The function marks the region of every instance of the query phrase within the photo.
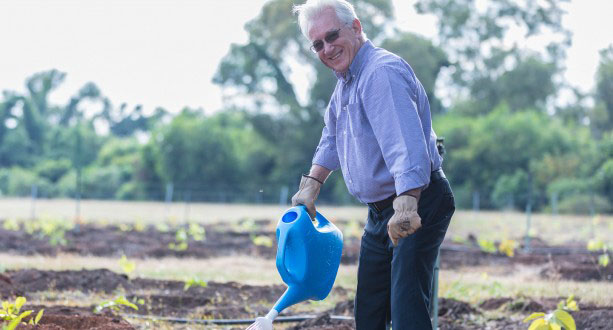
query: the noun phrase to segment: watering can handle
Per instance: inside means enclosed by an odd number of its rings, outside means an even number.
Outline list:
[[[276,262],[277,268],[282,278],[286,283],[291,282],[292,275],[290,273],[285,264],[285,248],[284,248],[289,241],[289,237],[288,232],[292,229],[285,230],[287,231],[282,231],[279,237],[278,244],[278,251],[281,251],[277,255]]]

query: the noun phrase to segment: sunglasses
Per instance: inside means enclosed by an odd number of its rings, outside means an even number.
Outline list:
[[[339,38],[339,35],[341,28],[328,32],[324,38],[325,42],[329,44],[335,41]],[[312,46],[309,48],[315,53],[317,53],[321,51],[324,47],[324,41],[322,40],[317,40],[312,43]]]

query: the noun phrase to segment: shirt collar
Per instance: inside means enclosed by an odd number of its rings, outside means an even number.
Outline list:
[[[364,44],[360,47],[349,68],[345,75],[341,73],[334,71],[336,77],[346,83],[350,81],[354,76],[354,75],[358,73],[364,64],[368,54],[374,47],[370,40],[366,40]]]

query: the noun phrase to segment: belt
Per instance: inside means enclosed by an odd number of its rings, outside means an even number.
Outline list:
[[[378,212],[380,212],[386,209],[392,205],[394,200],[397,194],[393,194],[393,195],[383,200],[377,202],[369,203],[367,204]],[[446,177],[442,169],[439,168],[431,173],[430,182],[434,182],[446,178]]]

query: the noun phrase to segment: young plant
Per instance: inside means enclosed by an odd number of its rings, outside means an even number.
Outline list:
[[[556,310],[548,314],[542,313],[534,313],[524,319],[523,323],[532,321],[528,330],[559,330],[563,329],[568,330],[576,330],[576,325],[574,319],[566,310],[578,311],[578,305],[574,300],[574,296],[570,295],[566,301],[562,300],[558,305]]]
[[[135,262],[131,261],[129,261],[127,257],[124,255],[123,254],[120,260],[119,259],[119,264],[123,271],[128,275],[134,271],[136,267],[136,266]]]
[[[13,218],[12,218],[5,220],[3,223],[3,228],[8,231],[18,231],[20,230],[20,226],[19,222],[15,219]]]
[[[175,237],[175,242],[172,242],[168,245],[171,250],[180,251],[185,251],[188,247],[188,235],[185,229],[181,228],[176,232]]]
[[[185,281],[184,287],[184,291],[187,291],[190,287],[194,286],[207,287],[208,283],[207,282],[196,277],[193,277]]]
[[[190,223],[188,228],[188,232],[191,237],[196,241],[203,241],[205,238],[205,228],[200,225],[196,223]]]
[[[263,235],[259,235],[257,236],[253,235],[252,234],[251,239],[254,245],[259,246],[269,247],[269,248],[273,246],[273,242],[271,238],[267,236]]]
[[[515,240],[509,239],[505,239],[500,242],[500,243],[498,247],[498,251],[505,254],[509,257],[513,257],[514,256],[514,252],[518,244]]]
[[[9,330],[13,325],[13,329],[20,324],[22,319],[30,315],[34,311],[30,310],[21,312],[21,308],[26,302],[26,297],[17,297],[14,303],[12,303],[9,301],[3,301],[0,310],[0,320],[5,321],[11,321],[7,327]],[[29,324],[34,325],[38,324],[43,315],[44,309],[41,309],[34,318],[31,318],[28,323]]]
[[[129,301],[123,296],[121,296],[111,301],[105,301],[97,305],[94,309],[94,313],[99,313],[106,308],[108,308],[114,311],[121,311],[121,306],[125,306],[137,310],[139,309],[136,304],[144,305],[144,299],[136,299],[135,303]]]
[[[497,251],[495,244],[492,240],[483,239],[479,239],[478,242],[481,251],[488,253],[496,253]]]

